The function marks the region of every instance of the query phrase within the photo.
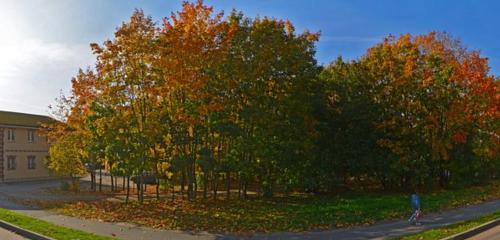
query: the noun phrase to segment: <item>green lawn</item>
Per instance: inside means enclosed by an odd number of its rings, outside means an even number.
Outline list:
[[[68,228],[59,226],[40,220],[21,214],[0,208],[0,219],[25,229],[56,239],[73,240],[109,240],[114,238],[95,235],[95,234],[85,232]]]
[[[485,223],[496,219],[500,218],[500,211],[472,220],[462,222],[447,226],[426,231],[418,234],[410,235],[402,237],[395,239],[402,240],[427,240],[440,239],[456,234],[461,233]]]
[[[100,201],[96,202],[81,202],[57,206],[57,210],[65,214],[89,218],[96,218],[112,222],[130,222],[162,229],[199,230],[222,233],[230,232],[235,233],[320,230],[341,227],[370,224],[383,220],[408,218],[410,211],[408,195],[404,194],[370,193],[352,193],[339,196],[297,196],[277,197],[272,199],[228,200],[198,200],[191,202],[179,200],[173,201],[150,201],[141,206],[136,203],[126,205],[119,202]],[[422,194],[422,205],[424,214],[440,210],[459,207],[488,200],[500,198],[500,185],[497,181],[487,186],[470,188],[459,190],[442,191],[429,194]]]

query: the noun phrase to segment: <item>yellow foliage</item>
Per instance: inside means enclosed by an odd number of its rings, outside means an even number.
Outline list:
[[[194,130],[192,126],[189,126],[188,131],[189,137],[193,137],[194,135]]]

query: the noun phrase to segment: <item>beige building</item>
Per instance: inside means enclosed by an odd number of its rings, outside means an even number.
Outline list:
[[[49,146],[46,137],[41,135],[39,128],[41,123],[51,121],[51,118],[45,116],[5,111],[0,111],[0,182],[26,181],[33,180],[37,180],[51,178],[51,175],[46,167],[46,159],[48,155]]]

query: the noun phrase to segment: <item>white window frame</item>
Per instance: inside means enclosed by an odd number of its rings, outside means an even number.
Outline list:
[[[16,156],[12,155],[8,155],[7,158],[7,170],[16,170],[17,166]]]
[[[34,156],[30,155],[32,156],[27,156],[28,164],[28,168],[29,170],[33,170],[36,169],[36,156]]]
[[[28,141],[29,143],[33,143],[35,140],[35,131],[33,130],[29,130],[27,131],[28,133]]]
[[[15,140],[15,129],[11,128],[8,128],[7,131],[7,141],[12,142],[16,141]]]

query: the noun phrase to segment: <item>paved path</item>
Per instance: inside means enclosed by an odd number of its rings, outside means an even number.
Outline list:
[[[500,210],[500,200],[489,202],[477,205],[474,205],[441,213],[427,214],[422,220],[423,226],[417,226],[409,225],[406,220],[390,221],[379,223],[365,227],[359,227],[348,229],[339,229],[327,231],[302,233],[301,234],[293,233],[275,233],[268,235],[261,234],[253,236],[253,239],[325,239],[331,239],[340,240],[349,239],[353,240],[370,239],[388,239],[392,237],[415,233],[437,227],[449,225],[457,222],[471,219],[496,211]]]
[[[470,238],[467,239],[469,240],[487,240],[500,239],[500,225],[493,228],[481,233],[474,236]]]
[[[193,233],[181,231],[165,230],[160,230],[144,227],[139,227],[131,224],[123,223],[110,223],[87,219],[83,219],[61,215],[53,212],[23,205],[16,202],[12,199],[53,199],[57,196],[44,193],[42,190],[46,188],[56,187],[60,184],[56,181],[46,181],[42,182],[32,182],[4,184],[0,184],[0,207],[24,214],[59,225],[88,232],[92,232],[99,235],[112,237],[113,235],[119,239],[130,240],[164,240],[177,239],[181,240],[196,239],[215,239],[221,236],[205,233]],[[9,239],[2,236],[0,231],[0,240]]]
[[[0,228],[0,239],[5,240],[25,240],[25,238],[7,230],[2,228]]]
[[[102,236],[115,237],[119,239],[130,240],[164,240],[177,239],[181,240],[196,239],[216,239],[218,236],[205,233],[193,233],[178,231],[165,231],[144,227],[140,227],[125,223],[110,223],[93,220],[83,219],[61,215],[48,211],[28,207],[14,203],[10,201],[0,194],[0,207],[8,209],[62,226],[94,233]],[[0,233],[0,239],[10,239],[8,238],[2,238]]]
[[[364,239],[386,239],[392,237],[415,233],[432,228],[451,224],[457,222],[474,218],[496,211],[500,210],[500,200],[485,203],[466,207],[441,213],[427,214],[422,221],[423,226],[410,226],[405,220],[381,222],[371,226],[359,227],[348,229],[340,229],[318,232],[292,233],[284,232],[268,234],[257,234],[250,236],[240,236],[220,235],[210,234],[205,232],[199,233],[194,233],[182,231],[157,230],[145,227],[140,227],[125,223],[110,223],[65,216],[40,209],[33,208],[18,204],[12,201],[12,197],[19,197],[12,191],[21,192],[23,197],[28,197],[26,191],[28,188],[22,184],[8,185],[0,184],[0,207],[8,209],[25,214],[59,225],[94,233],[105,236],[115,236],[120,239],[131,240],[151,239],[153,240],[176,239],[257,239],[326,239],[342,240],[347,239],[357,240]],[[31,195],[37,195],[35,191]]]

